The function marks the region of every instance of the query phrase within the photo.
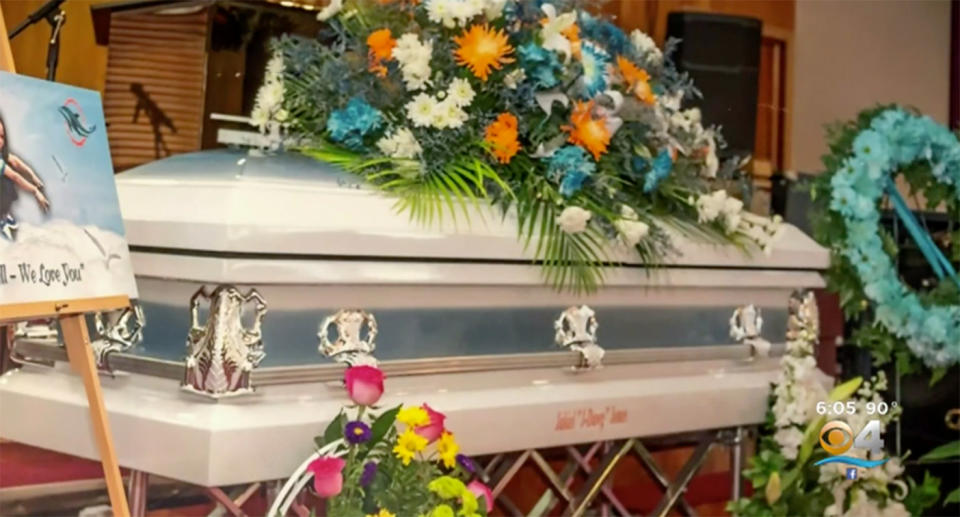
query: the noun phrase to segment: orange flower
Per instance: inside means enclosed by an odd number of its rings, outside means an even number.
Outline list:
[[[515,59],[506,57],[513,52],[513,47],[509,45],[507,37],[503,30],[492,30],[486,25],[473,25],[461,35],[453,38],[458,45],[454,53],[458,64],[468,67],[474,75],[482,80],[486,81],[492,69],[500,69],[503,64],[510,63]]]
[[[491,153],[497,158],[499,162],[505,164],[509,163],[513,156],[516,155],[520,148],[518,140],[518,122],[516,117],[509,113],[501,113],[494,122],[487,126],[485,133],[485,140],[490,146]]]
[[[387,72],[387,68],[383,65],[383,61],[392,59],[392,51],[396,44],[396,40],[392,38],[391,32],[387,27],[373,32],[369,35],[366,41],[368,47],[369,61],[369,65],[368,70],[382,77],[386,76]]]
[[[603,118],[593,118],[592,114],[594,105],[593,101],[584,102],[578,101],[571,115],[571,125],[561,127],[570,134],[568,141],[573,144],[581,146],[591,153],[598,161],[601,155],[606,152],[611,138],[611,133]]]
[[[628,86],[628,90],[631,90],[639,100],[649,105],[653,105],[656,98],[649,83],[650,76],[646,71],[640,68],[622,56],[617,56],[617,64],[621,75]]]
[[[581,40],[579,36],[579,29],[578,25],[574,23],[562,31],[561,33],[571,44],[571,48],[573,57],[579,59],[581,55]]]
[[[389,60],[392,56],[392,51],[396,44],[396,40],[392,38],[391,29],[385,28],[373,32],[369,35],[366,41],[369,48],[370,55],[380,60]]]

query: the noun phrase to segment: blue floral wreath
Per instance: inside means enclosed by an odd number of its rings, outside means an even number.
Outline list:
[[[926,161],[936,181],[950,187],[953,194],[960,201],[960,143],[954,134],[928,117],[913,115],[901,109],[889,109],[874,117],[869,127],[858,134],[853,143],[853,154],[845,160],[831,180],[831,210],[842,215],[846,229],[846,239],[841,245],[841,252],[851,263],[859,275],[866,297],[874,303],[876,320],[894,334],[904,339],[910,350],[930,366],[947,366],[960,361],[960,306],[942,305],[925,306],[917,295],[901,282],[891,257],[885,252],[879,228],[880,216],[877,206],[884,194],[888,195],[896,212],[942,281],[960,282],[951,264],[936,247],[928,234],[919,226],[897,190],[894,181],[897,171],[918,161]]]

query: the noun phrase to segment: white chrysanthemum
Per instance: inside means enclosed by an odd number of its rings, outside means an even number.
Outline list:
[[[504,84],[507,88],[512,89],[516,89],[517,87],[526,77],[525,71],[521,68],[517,68],[507,74],[504,78]]]
[[[493,21],[501,17],[508,0],[486,0],[484,8],[484,14],[489,21]]]
[[[569,60],[572,52],[572,44],[562,33],[576,23],[576,12],[572,11],[558,15],[555,6],[551,4],[545,4],[540,8],[546,16],[546,21],[542,27],[540,35],[543,41],[542,46],[545,49],[554,51],[564,56],[565,61]]]
[[[459,107],[463,108],[469,106],[472,101],[475,97],[475,91],[471,86],[469,80],[462,78],[454,78],[451,82],[448,88],[447,93],[448,98]]]
[[[426,5],[426,12],[430,21],[436,23],[441,24],[448,28],[461,27],[467,26],[473,18],[483,13],[488,9],[496,10],[495,2],[488,0],[427,0]],[[503,7],[502,5],[498,8],[502,11]]]
[[[381,152],[390,157],[410,159],[420,155],[422,148],[410,129],[404,127],[397,130],[389,135],[382,138],[376,143]]]
[[[458,128],[462,126],[468,119],[468,115],[458,104],[452,97],[448,98],[438,103],[434,110],[431,125],[437,129]]]
[[[431,73],[430,64],[433,48],[432,41],[421,42],[416,34],[406,33],[399,38],[391,54],[400,66],[403,80],[408,91],[413,91],[421,89],[428,85]]]
[[[803,432],[794,426],[779,429],[774,435],[774,439],[781,448],[781,453],[786,459],[791,460],[796,459],[799,448],[803,440]]]
[[[437,108],[437,102],[431,95],[422,92],[405,105],[407,116],[416,127],[430,126],[433,122],[434,114]]]
[[[637,52],[645,57],[651,62],[658,65],[663,59],[662,53],[652,38],[649,35],[637,29],[631,32],[630,37],[631,42]]]
[[[593,214],[589,211],[576,206],[567,206],[555,220],[561,230],[569,234],[573,234],[580,233],[586,230],[587,224]]]
[[[342,10],[343,4],[343,0],[330,0],[330,3],[326,5],[323,9],[318,12],[317,16],[317,20],[321,21],[325,21],[331,18],[337,14]]]

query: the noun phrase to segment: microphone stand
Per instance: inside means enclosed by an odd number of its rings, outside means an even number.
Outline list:
[[[61,31],[66,20],[66,13],[59,7],[65,0],[49,0],[31,14],[7,34],[11,40],[29,26],[45,19],[51,27],[51,33],[48,45],[46,65],[47,69],[46,79],[51,81],[55,79],[59,58],[60,41]]]

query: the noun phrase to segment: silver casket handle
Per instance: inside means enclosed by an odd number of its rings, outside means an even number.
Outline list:
[[[760,308],[752,304],[739,306],[734,312],[729,322],[730,328],[730,336],[739,343],[746,344],[751,347],[751,358],[765,357],[769,356],[771,346],[770,342],[763,338],[761,334],[763,323],[762,312]]]
[[[252,393],[251,374],[265,356],[262,339],[262,324],[267,311],[267,302],[254,288],[242,294],[236,287],[229,285],[219,285],[210,294],[204,286],[190,298],[190,312],[191,324],[187,339],[187,355],[184,376],[181,386],[183,390],[216,399]],[[243,318],[244,308],[253,305],[254,319],[251,328],[244,327]],[[200,300],[208,301],[209,309],[206,321],[199,322]]]
[[[559,346],[579,353],[580,359],[574,370],[590,370],[602,367],[602,360],[605,354],[604,349],[598,345],[596,336],[598,327],[595,311],[585,304],[578,306],[572,306],[563,311],[554,323],[555,335],[555,343]]]
[[[375,341],[378,331],[376,319],[371,313],[357,309],[342,309],[327,317],[320,323],[317,336],[319,344],[318,349],[321,354],[338,362],[351,366],[377,366],[378,362],[373,353],[376,347]]]

